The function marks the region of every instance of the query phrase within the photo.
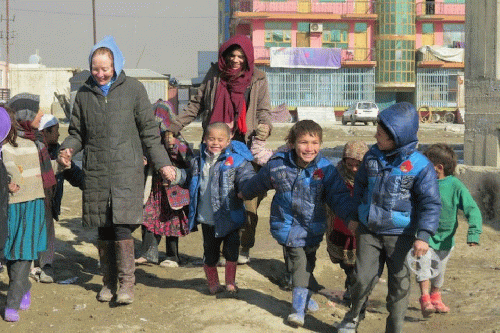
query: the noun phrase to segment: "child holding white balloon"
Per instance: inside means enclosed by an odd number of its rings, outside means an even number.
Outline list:
[[[457,157],[452,148],[442,142],[429,147],[424,154],[434,165],[437,175],[441,200],[441,210],[438,231],[429,238],[429,247],[435,251],[440,262],[437,276],[432,277],[431,270],[430,256],[422,256],[421,266],[429,268],[416,275],[421,291],[420,305],[423,316],[428,317],[433,313],[446,313],[451,310],[442,302],[440,291],[444,281],[444,275],[447,263],[455,244],[454,236],[458,226],[457,210],[461,209],[469,223],[467,242],[468,246],[475,246],[479,244],[479,240],[482,229],[482,218],[480,210],[465,185],[453,175],[457,164]]]

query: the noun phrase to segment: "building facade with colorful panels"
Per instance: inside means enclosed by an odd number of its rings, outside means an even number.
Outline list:
[[[356,0],[220,0],[219,32],[224,32],[225,36],[244,34],[252,38],[255,50],[256,63],[268,73],[272,102],[275,106],[286,102],[290,106],[334,106],[340,111],[359,100],[375,100],[382,108],[400,101],[408,101],[420,105],[453,105],[453,93],[444,94],[442,89],[457,90],[453,85],[464,62],[452,63],[448,61],[423,59],[417,62],[418,49],[423,45],[449,45],[453,47],[463,47],[463,39],[465,5],[462,0],[421,1],[391,0],[360,1]],[[308,68],[272,67],[272,50],[277,48],[290,49],[319,48],[340,49],[341,68]],[[433,84],[433,78],[444,74],[451,77],[445,83]],[[426,100],[429,96],[443,99],[446,94],[447,101]],[[425,81],[418,85],[420,77]],[[416,89],[424,89],[421,94]]]

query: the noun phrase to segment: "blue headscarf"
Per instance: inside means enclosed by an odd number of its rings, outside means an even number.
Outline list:
[[[99,86],[103,92],[105,96],[106,96],[112,83],[113,83],[120,74],[123,68],[125,61],[123,55],[121,51],[118,47],[113,37],[111,36],[107,36],[103,38],[103,39],[93,46],[89,56],[89,63],[90,71],[92,71],[92,57],[95,51],[99,48],[103,47],[107,48],[112,52],[113,56],[113,60],[115,73],[112,79],[107,85]]]

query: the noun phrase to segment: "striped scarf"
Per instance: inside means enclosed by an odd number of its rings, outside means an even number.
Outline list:
[[[48,150],[44,142],[42,134],[32,128],[29,121],[18,121],[20,128],[19,127],[18,135],[23,138],[30,140],[34,142],[38,150],[40,163],[43,186],[44,190],[51,188],[56,185],[56,180]]]

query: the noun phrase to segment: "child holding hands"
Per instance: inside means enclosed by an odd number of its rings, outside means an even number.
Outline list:
[[[349,191],[335,167],[325,158],[321,156],[320,149],[322,138],[322,128],[312,120],[303,120],[296,123],[291,129],[286,139],[292,149],[275,153],[256,175],[243,186],[240,196],[248,200],[273,188],[276,192],[272,200],[270,217],[271,235],[284,247],[285,262],[291,273],[293,286],[292,303],[292,312],[288,317],[288,323],[293,326],[303,326],[305,309],[316,310],[318,305],[310,298],[317,284],[313,275],[316,259],[316,252],[323,237],[326,227],[325,201],[340,216],[347,220],[354,208],[350,199]]]
[[[235,278],[240,242],[239,230],[245,222],[246,218],[245,208],[242,200],[237,197],[238,192],[247,180],[251,178],[255,173],[251,163],[253,157],[244,143],[231,140],[231,131],[227,123],[217,122],[207,126],[204,136],[199,155],[192,159],[191,165],[188,171],[177,169],[175,183],[183,183],[189,178],[190,205],[189,210],[189,230],[196,230],[198,224],[202,224],[204,255],[204,269],[207,279],[210,294],[215,294],[222,290],[219,280],[217,266],[219,260],[221,244],[223,256],[226,260],[225,271],[226,290],[232,293],[237,292]]]
[[[455,235],[458,225],[457,212],[460,208],[464,213],[469,225],[467,240],[468,246],[475,246],[479,244],[479,240],[482,229],[482,218],[480,210],[465,185],[453,175],[457,164],[457,157],[452,148],[442,142],[429,147],[424,154],[433,164],[437,175],[441,200],[441,210],[438,230],[429,240],[429,247],[435,251],[441,262],[440,269],[436,277],[430,278],[430,269],[423,270],[417,277],[421,291],[420,305],[423,316],[428,318],[433,312],[446,313],[450,310],[442,301],[440,291],[444,281],[444,275],[447,263],[455,244]],[[422,267],[431,267],[430,259],[422,257]]]
[[[422,256],[427,252],[429,239],[437,230],[441,203],[436,175],[432,163],[417,151],[419,120],[418,114],[414,106],[402,101],[380,112],[375,137],[377,143],[371,147],[365,156],[355,178],[354,197],[358,207],[358,217],[359,221],[355,281],[352,287],[352,306],[336,330],[340,333],[355,333],[360,320],[360,314],[364,304],[386,265],[388,270],[388,285],[387,308],[389,314],[386,320],[386,333],[402,332],[404,319],[408,304],[410,281],[410,271],[405,261],[406,255],[413,246],[415,256]],[[355,230],[355,223],[350,223],[350,229]]]

